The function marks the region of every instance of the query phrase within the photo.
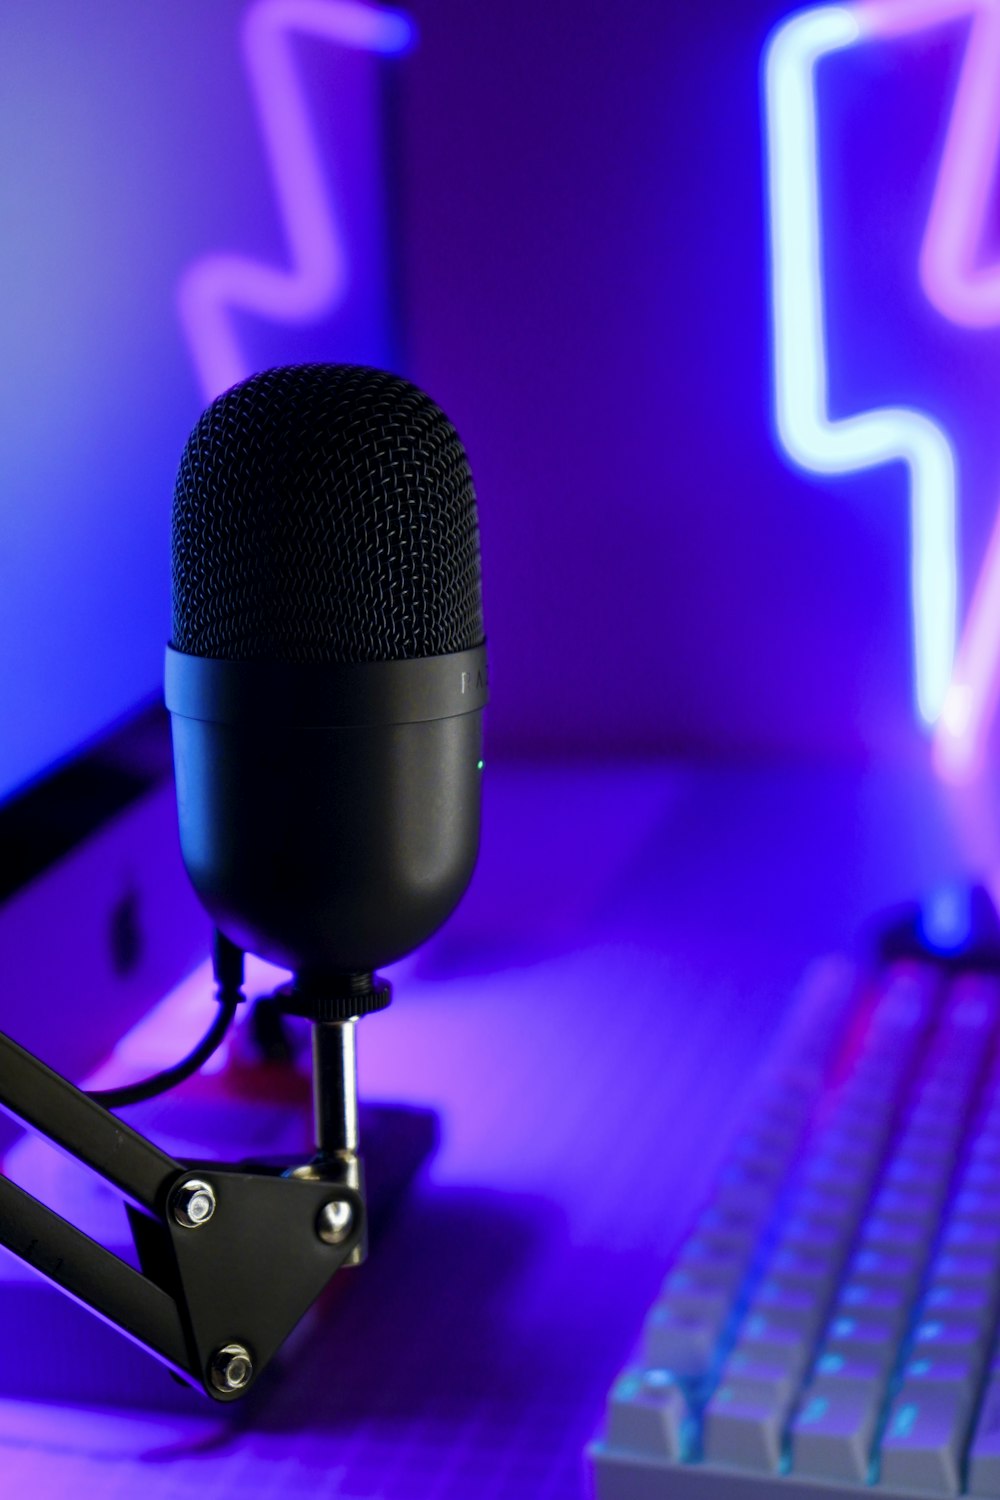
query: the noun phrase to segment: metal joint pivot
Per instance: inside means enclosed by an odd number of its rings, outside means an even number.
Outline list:
[[[299,978],[279,991],[277,997],[283,1011],[312,1020],[313,1109],[316,1153],[311,1162],[293,1171],[298,1180],[310,1180],[343,1187],[364,1199],[364,1170],[360,1152],[356,1052],[356,1024],[361,1016],[386,1007],[391,1001],[391,985],[380,976],[367,972],[324,978]],[[357,1232],[349,1198],[330,1198],[317,1225],[317,1232],[325,1244],[342,1245],[350,1238],[354,1243],[344,1262],[349,1266],[361,1265],[367,1254],[366,1232]]]

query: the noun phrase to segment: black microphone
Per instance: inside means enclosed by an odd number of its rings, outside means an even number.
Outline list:
[[[166,662],[166,702],[171,712],[182,854],[194,888],[220,930],[238,946],[293,970],[301,984],[337,991],[346,975],[363,975],[412,951],[443,924],[468,885],[478,851],[483,711],[487,681],[476,502],[466,454],[452,424],[428,396],[400,377],[355,365],[314,365],[266,370],[228,391],[209,406],[186,443],[176,486],[172,527],[172,638]]]
[[[476,503],[468,461],[454,427],[428,396],[401,377],[350,364],[269,369],[224,393],[204,412],[184,450],[174,497],[172,532],[173,621],[166,663],[166,700],[171,716],[182,856],[195,889],[218,929],[232,944],[293,970],[294,982],[281,996],[284,1009],[313,1021],[317,1162],[329,1177],[338,1158],[346,1181],[358,1184],[354,1019],[389,1003],[390,988],[373,970],[412,951],[442,925],[467,888],[478,852],[486,664]]]

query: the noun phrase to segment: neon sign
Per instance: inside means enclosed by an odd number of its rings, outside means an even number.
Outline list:
[[[817,7],[794,14],[774,31],[765,52],[764,81],[771,235],[775,408],[779,440],[792,461],[819,474],[847,473],[901,460],[910,474],[911,600],[916,708],[924,724],[935,729],[935,762],[941,773],[957,780],[973,775],[981,763],[985,738],[1000,696],[1000,514],[994,529],[961,637],[957,642],[956,468],[951,438],[938,421],[909,407],[887,407],[834,421],[828,413],[815,71],[822,57],[860,43],[905,35],[969,16],[972,23],[920,256],[920,281],[931,304],[951,322],[976,329],[1000,323],[1000,266],[976,266],[1000,142],[1000,4],[995,0],[863,0],[856,4]]]

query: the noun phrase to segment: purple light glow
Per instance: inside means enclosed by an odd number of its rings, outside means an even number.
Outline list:
[[[344,0],[258,0],[245,14],[242,32],[244,62],[253,95],[290,254],[290,267],[282,268],[232,254],[212,254],[188,267],[178,289],[179,312],[206,401],[252,373],[240,344],[233,312],[249,311],[276,322],[304,323],[332,310],[342,298],[349,283],[345,249],[295,61],[294,42],[296,35],[314,36],[346,47],[388,54],[403,52],[413,41],[412,25],[403,15]]]

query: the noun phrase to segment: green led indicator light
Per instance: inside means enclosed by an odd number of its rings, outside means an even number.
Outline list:
[[[481,758],[477,763],[477,769],[481,772],[484,768],[484,762]]]

